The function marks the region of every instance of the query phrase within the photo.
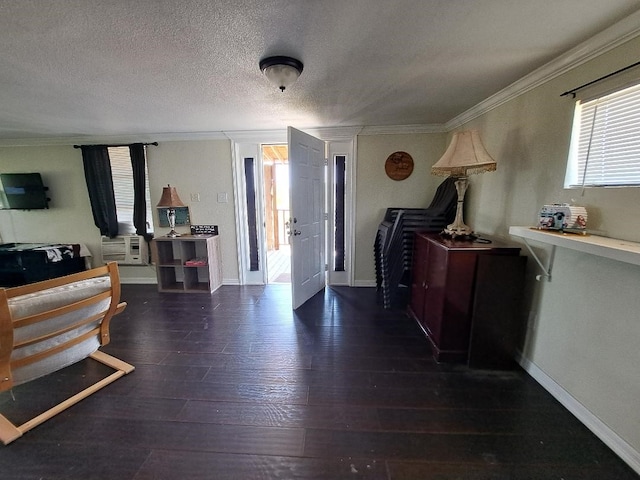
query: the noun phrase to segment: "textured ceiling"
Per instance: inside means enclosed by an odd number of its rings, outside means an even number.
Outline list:
[[[120,136],[281,129],[288,125],[300,127],[371,126],[442,124],[640,8],[637,0],[137,0],[0,0],[0,139]],[[272,55],[291,55],[304,62],[304,71],[297,83],[283,93],[267,82],[258,67],[259,59]]]

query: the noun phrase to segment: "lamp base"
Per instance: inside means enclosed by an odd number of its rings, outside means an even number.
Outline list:
[[[454,227],[452,223],[444,229],[441,233],[443,235],[449,236],[453,238],[462,237],[475,237],[473,230],[469,227],[464,225],[458,227]]]
[[[176,217],[175,208],[172,207],[167,210],[167,219],[169,224],[170,230],[170,232],[165,236],[172,238],[178,237],[181,235],[175,231],[175,223]]]
[[[470,229],[466,232],[462,232],[457,230],[446,228],[439,234],[443,237],[447,237],[456,240],[466,240],[473,241],[479,237]]]
[[[453,223],[450,224],[443,230],[442,235],[450,236],[450,237],[458,239],[474,239],[472,228],[465,224],[463,220],[463,208],[464,198],[468,185],[467,177],[463,176],[458,178],[455,183],[458,196],[456,215]]]

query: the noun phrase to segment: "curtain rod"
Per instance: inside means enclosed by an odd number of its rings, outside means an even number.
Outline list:
[[[127,144],[111,144],[105,145],[101,144],[95,145],[84,145],[86,146],[90,146],[97,147],[101,146],[108,147],[126,147],[141,142],[133,142],[135,143]],[[147,146],[149,145],[158,146],[158,142],[152,142],[150,143],[143,143],[141,144]],[[74,146],[72,147],[77,149],[82,147],[82,145],[72,145]]]
[[[581,89],[591,85],[623,72],[639,65],[640,65],[640,62],[636,62],[636,63],[620,69],[604,76],[575,88],[567,91],[561,94],[560,96],[572,95],[572,99],[576,97],[576,92]]]

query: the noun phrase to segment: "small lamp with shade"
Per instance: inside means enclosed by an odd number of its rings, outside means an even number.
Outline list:
[[[167,208],[167,218],[170,228],[170,232],[165,236],[170,237],[178,237],[181,235],[175,231],[175,227],[176,213],[175,208],[185,206],[179,197],[175,188],[167,184],[167,187],[163,187],[162,195],[157,207],[162,208]]]
[[[496,170],[497,165],[495,160],[488,154],[481,140],[477,130],[454,132],[450,145],[442,157],[431,167],[431,173],[435,175],[458,177],[455,183],[458,196],[456,215],[453,223],[448,225],[441,234],[453,237],[472,238],[474,237],[472,228],[465,224],[463,220],[463,210],[464,198],[468,185],[468,175],[482,173]]]

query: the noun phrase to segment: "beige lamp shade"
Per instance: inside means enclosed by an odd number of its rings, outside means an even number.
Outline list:
[[[178,207],[183,207],[185,206],[179,197],[175,188],[168,185],[167,187],[163,187],[162,195],[157,207],[173,208]]]
[[[496,162],[485,150],[477,130],[454,132],[450,145],[437,163],[432,166],[431,173],[436,175],[457,177],[455,182],[458,198],[454,222],[446,227],[442,233],[450,236],[471,239],[475,238],[472,228],[465,224],[463,218],[463,208],[464,198],[468,185],[467,175],[487,172],[496,170]]]
[[[496,170],[496,162],[487,152],[481,140],[477,130],[455,132],[448,148],[438,162],[432,166],[431,173],[435,175],[445,176],[462,177],[472,174],[482,173]]]

